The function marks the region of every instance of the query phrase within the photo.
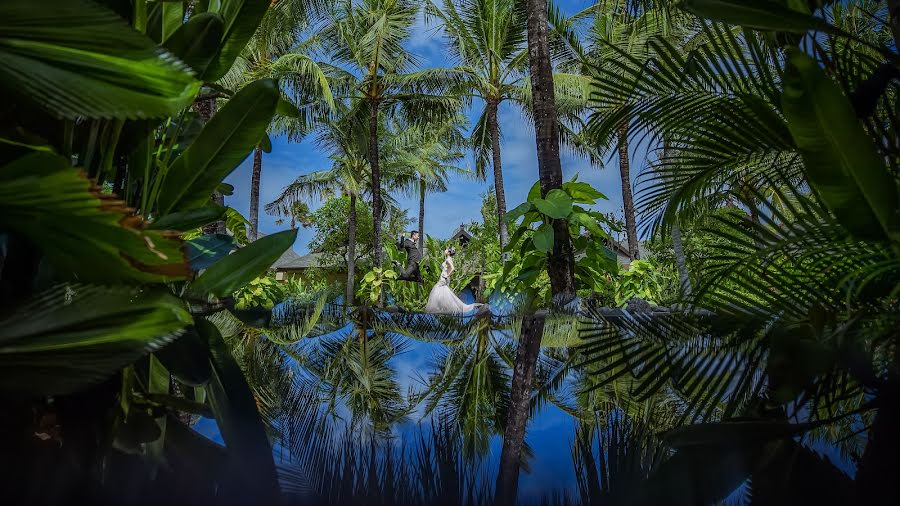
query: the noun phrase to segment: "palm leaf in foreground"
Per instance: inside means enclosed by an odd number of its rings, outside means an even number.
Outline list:
[[[10,393],[34,395],[50,395],[70,393],[103,380],[129,363],[177,338],[192,321],[182,302],[165,291],[125,287],[105,287],[72,284],[61,285],[41,293],[13,310],[2,322],[0,329],[0,362],[2,369],[0,376],[0,390]]]

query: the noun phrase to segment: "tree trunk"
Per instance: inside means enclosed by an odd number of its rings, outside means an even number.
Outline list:
[[[217,110],[217,104],[214,98],[196,100],[193,105],[193,109],[198,115],[204,125],[210,120]],[[203,232],[205,235],[218,234],[227,234],[225,220],[218,220],[203,227]],[[220,206],[224,206],[224,195],[217,191],[214,191],[211,196],[211,201]]]
[[[530,71],[532,82],[534,115],[541,193],[545,196],[550,190],[562,188],[562,172],[559,151],[559,130],[555,100],[548,34],[548,10],[546,0],[528,0],[527,30]],[[574,254],[567,224],[565,220],[553,220],[554,246],[548,260],[548,272],[554,297],[568,298],[575,295],[574,270]]]
[[[680,226],[676,217],[673,223],[671,233],[676,266],[678,271],[680,282],[680,295],[683,297],[690,297],[692,290],[686,258],[684,251]],[[664,142],[663,147],[663,159],[668,160],[670,151],[668,142]]]
[[[686,297],[690,297],[692,290],[682,239],[680,228],[677,220],[673,223],[671,233],[676,264],[679,275],[681,296]]]
[[[532,82],[534,115],[537,153],[541,193],[545,196],[550,190],[562,188],[562,172],[559,151],[559,134],[548,39],[548,11],[546,0],[527,0],[527,30],[530,70]],[[540,313],[525,319],[515,362],[509,413],[505,431],[495,494],[495,505],[500,506],[512,506],[516,501],[518,477],[529,409],[531,387],[543,333],[544,315]],[[574,271],[574,255],[567,222],[563,220],[554,220],[552,225],[554,232],[554,245],[548,259],[548,273],[550,278],[552,294],[557,300],[568,301],[575,295]]]
[[[519,472],[531,397],[532,382],[544,329],[546,312],[540,311],[523,319],[512,382],[509,413],[505,430],[495,493],[495,506],[512,506],[516,501]]]
[[[506,209],[505,192],[502,170],[501,155],[499,138],[498,115],[498,109],[499,103],[495,100],[490,100],[487,105],[488,109],[488,124],[491,134],[493,175],[495,192],[497,203],[497,210],[500,241],[501,248],[505,247],[508,241],[508,229],[505,220]]]
[[[345,305],[352,306],[354,302],[355,274],[356,240],[357,223],[356,204],[357,196],[351,192],[350,197],[350,205],[348,221],[348,233],[347,264],[347,279],[345,299]]]
[[[368,154],[371,171],[371,183],[373,218],[373,235],[374,263],[376,267],[382,266],[382,211],[381,178],[379,163],[378,128],[378,102],[374,100],[370,102],[369,139]]]
[[[419,215],[419,219],[418,228],[419,234],[418,247],[421,255],[424,259],[424,229],[425,207],[425,203],[426,187],[424,178],[420,174]]]
[[[249,241],[255,241],[258,236],[259,212],[259,196],[263,150],[259,147],[254,148],[254,156],[252,173],[250,191],[250,203],[249,214],[250,228]]]
[[[630,162],[628,148],[628,134],[629,126],[626,120],[621,123],[618,128],[618,148],[620,172],[621,179],[624,211],[629,254],[632,260],[638,260],[640,256],[636,225],[633,196],[632,192],[630,172]]]

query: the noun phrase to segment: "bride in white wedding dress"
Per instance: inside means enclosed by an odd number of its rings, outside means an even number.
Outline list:
[[[472,304],[467,304],[460,300],[452,290],[449,285],[449,279],[455,269],[453,258],[455,251],[454,247],[450,247],[445,250],[445,259],[442,264],[442,269],[440,279],[432,289],[427,302],[425,310],[427,313],[446,314],[464,314],[485,305],[478,303]]]

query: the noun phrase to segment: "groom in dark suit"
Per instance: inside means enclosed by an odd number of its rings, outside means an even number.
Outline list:
[[[410,232],[410,238],[400,237],[398,244],[398,249],[407,251],[407,264],[405,268],[401,269],[399,262],[395,261],[393,262],[396,268],[401,271],[398,280],[418,282],[422,282],[422,278],[419,265],[422,259],[421,253],[418,247],[419,233],[415,230]]]

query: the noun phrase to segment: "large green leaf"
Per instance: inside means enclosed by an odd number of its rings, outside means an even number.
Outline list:
[[[227,73],[258,27],[271,3],[271,0],[231,0],[223,5],[221,13],[225,21],[225,32],[218,52],[202,75],[204,80],[210,82],[217,81]]]
[[[163,290],[154,290],[129,287],[103,287],[87,285],[61,285],[42,293],[18,307],[0,323],[0,391],[7,394],[26,395],[53,395],[70,393],[104,380],[124,366],[177,337],[192,320],[182,301]]]
[[[209,381],[211,374],[211,369],[209,361],[209,344],[195,329],[191,328],[180,337],[167,345],[155,354],[162,363],[181,383],[191,386],[203,386]]]
[[[152,222],[147,228],[157,230],[167,230],[188,231],[215,221],[223,216],[227,208],[210,203],[205,206],[177,212],[165,215]]]
[[[571,196],[575,202],[585,204],[594,204],[598,198],[606,200],[607,198],[604,194],[593,188],[590,184],[573,180],[568,182],[563,183],[563,190]]]
[[[195,71],[198,75],[202,75],[205,71],[213,57],[217,54],[224,31],[224,21],[218,13],[202,13],[193,17],[164,42],[164,46],[180,58]]]
[[[546,254],[550,252],[553,248],[554,242],[554,232],[552,226],[546,223],[541,225],[535,233],[534,232],[533,239],[534,245],[536,250]]]
[[[80,171],[71,167],[64,158],[45,152],[34,152],[0,168],[0,228],[15,231],[33,241],[50,261],[60,275],[75,277],[83,281],[97,280],[106,283],[130,280],[153,282],[186,277],[189,273],[179,239],[170,232],[143,229],[142,219],[112,195],[104,194]]]
[[[218,426],[230,455],[229,476],[231,490],[252,496],[259,504],[276,503],[278,488],[271,447],[252,392],[245,379],[243,373],[233,357],[215,325],[205,320],[199,320],[196,326],[198,332],[210,343],[212,378],[207,388],[210,402]]]
[[[573,204],[573,199],[564,191],[557,189],[549,191],[545,199],[535,199],[533,202],[534,206],[542,213],[554,219],[564,219],[572,212]]]
[[[56,115],[72,119],[79,117],[132,119],[170,116],[190,105],[200,86],[185,65],[158,47],[147,37],[133,29],[114,13],[92,2],[72,0],[27,0],[0,2],[0,86],[8,96],[25,97],[41,105]]]
[[[600,227],[596,218],[587,213],[576,206],[575,210],[572,215],[571,221],[574,221],[588,230],[595,239],[602,238],[609,238],[609,234]]]
[[[182,2],[162,2],[162,40],[164,41],[170,37],[180,28],[181,28],[184,16],[184,6]]]
[[[188,262],[192,270],[196,271],[200,271],[208,268],[227,256],[238,247],[233,237],[223,234],[210,234],[200,236],[189,240],[185,242],[185,248]]]
[[[222,180],[244,160],[260,141],[273,117],[280,94],[277,84],[273,80],[265,79],[251,83],[239,91],[209,122],[191,146],[175,160],[169,168],[158,199],[159,209],[164,214],[174,211],[203,206]]]
[[[900,227],[898,185],[858,120],[851,104],[838,87],[824,72],[816,61],[798,49],[791,49],[788,54],[789,63],[784,79],[783,109],[792,135],[803,158],[805,173],[810,184],[839,221],[853,234],[860,238],[876,239],[897,234]]]
[[[526,202],[521,204],[515,208],[509,211],[505,214],[504,219],[507,223],[512,223],[525,214],[530,211],[535,207],[529,202]]]
[[[264,272],[279,258],[282,253],[292,246],[296,238],[297,230],[288,230],[263,237],[245,247],[218,261],[197,278],[190,286],[190,292],[197,296],[211,294],[220,298],[228,296]]]
[[[829,24],[823,19],[791,9],[782,2],[767,0],[683,0],[682,4],[685,9],[701,17],[722,21],[731,24],[762,30],[798,33],[802,34],[812,30],[822,31],[828,33],[841,33],[836,28]]]

